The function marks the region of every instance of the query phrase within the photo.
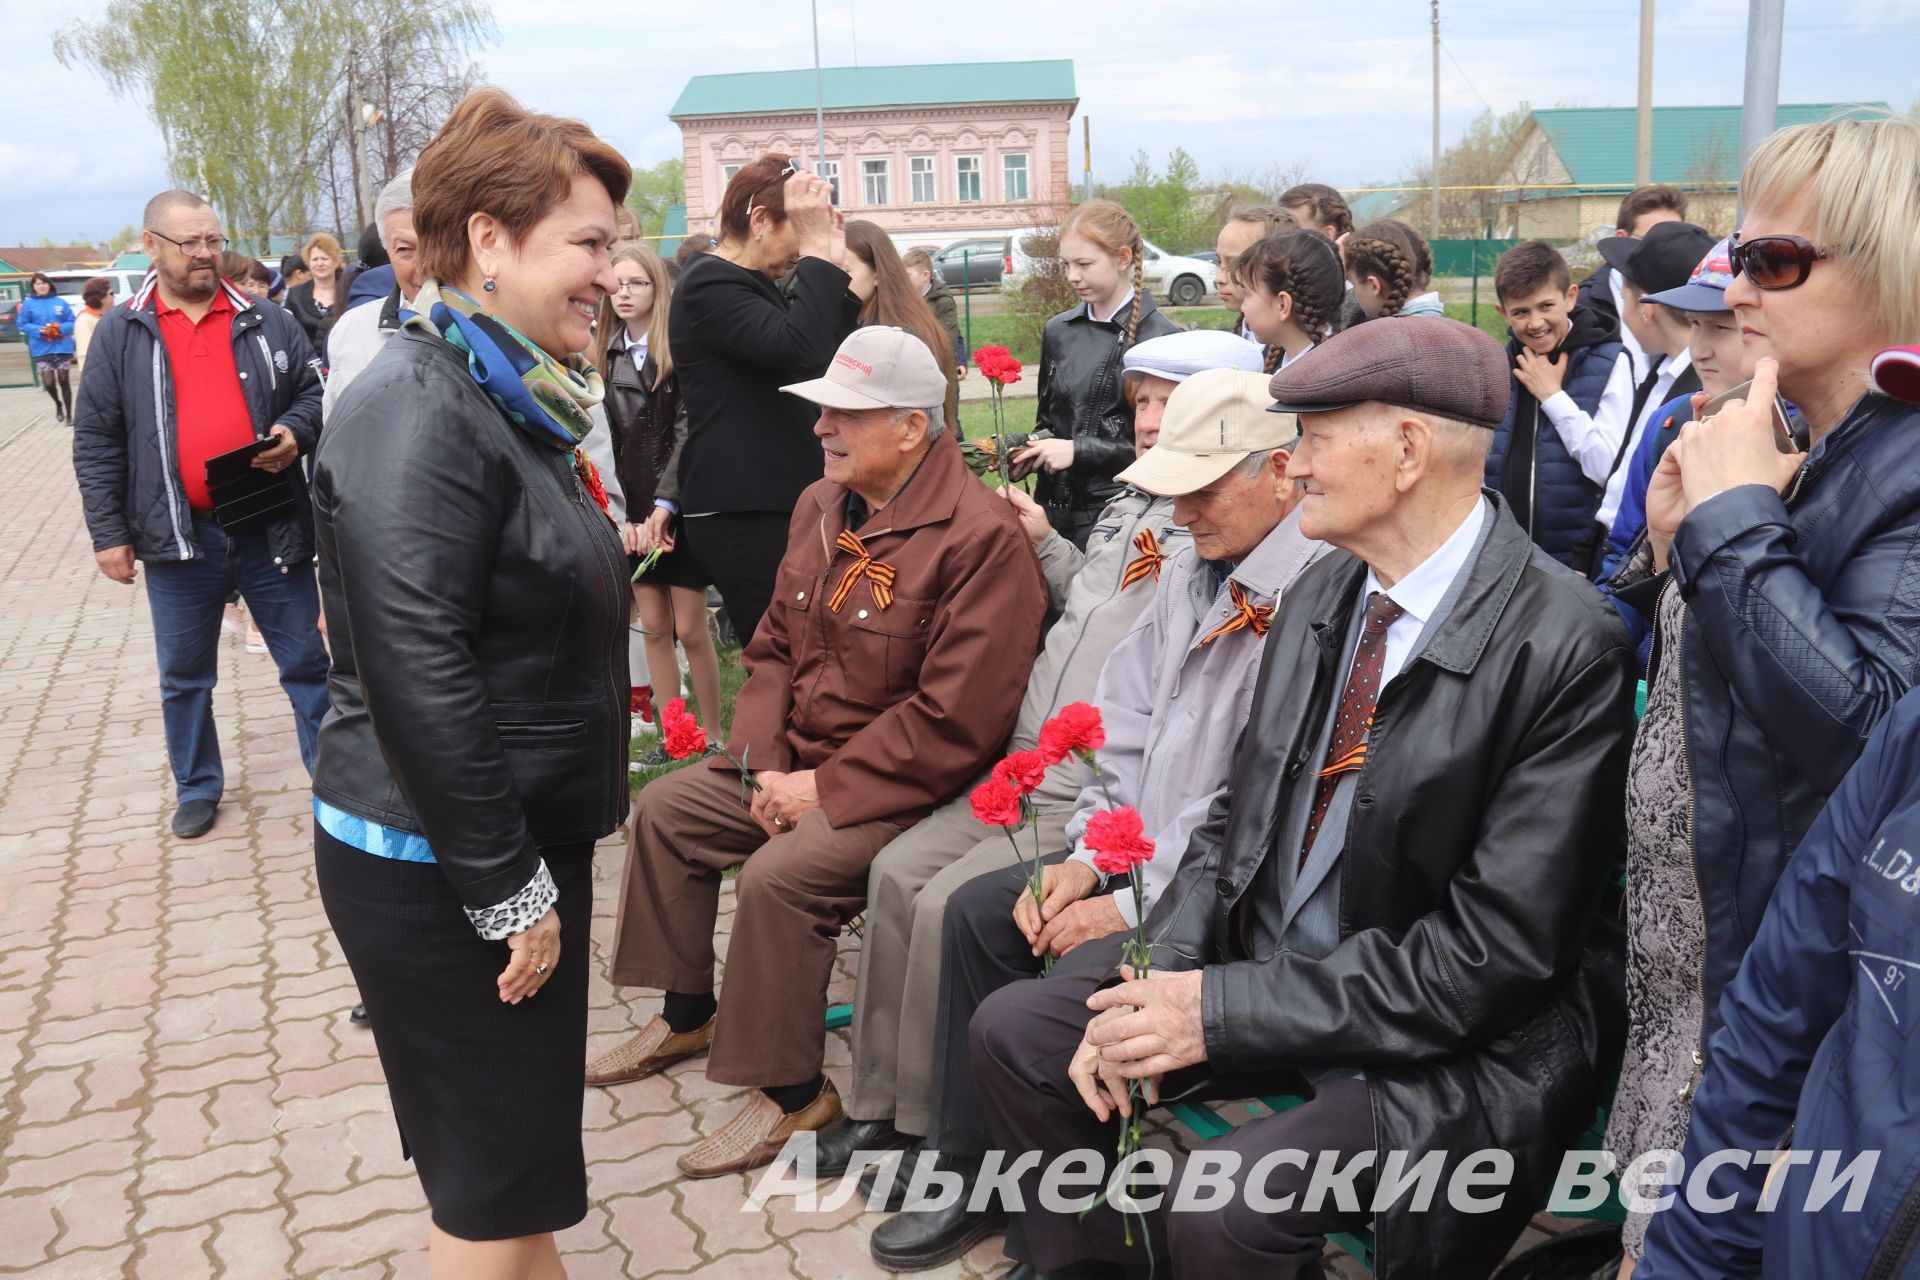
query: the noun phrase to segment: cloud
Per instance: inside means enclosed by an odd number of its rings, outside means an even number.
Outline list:
[[[959,10],[928,0],[821,0],[820,50],[827,65],[1072,57],[1084,113],[1093,120],[1097,180],[1118,180],[1139,148],[1160,161],[1173,146],[1186,146],[1207,174],[1307,161],[1318,179],[1351,186],[1394,174],[1425,158],[1430,142],[1431,60],[1427,6],[1403,0],[1343,0],[1337,6],[1293,0],[1252,9],[1237,0],[1189,0],[1172,10],[1158,0],[1101,0],[1101,4],[1035,5],[1026,0],[972,0]],[[680,136],[665,114],[692,74],[809,67],[814,43],[808,8],[788,0],[736,0],[732,5],[598,5],[589,24],[553,22],[553,0],[492,0],[501,41],[478,54],[488,78],[540,109],[583,118],[641,165],[680,155]],[[9,31],[12,58],[0,84],[0,111],[10,122],[0,149],[0,241],[108,233],[132,220],[141,200],[167,181],[161,139],[139,104],[117,100],[93,77],[58,67],[49,43],[61,23],[100,17],[107,1],[0,0],[0,28]],[[1637,0],[1587,0],[1575,7],[1516,0],[1447,0],[1442,7],[1442,136],[1455,137],[1483,107],[1505,112],[1520,104],[1632,105],[1637,93]],[[1909,55],[1920,25],[1912,0],[1847,0],[1846,4],[1789,7],[1781,90],[1784,101],[1885,100],[1904,110],[1920,93]],[[1663,104],[1740,101],[1747,0],[1662,0],[1656,31],[1655,100]],[[1069,167],[1080,168],[1078,128]],[[235,144],[273,146],[260,137]]]

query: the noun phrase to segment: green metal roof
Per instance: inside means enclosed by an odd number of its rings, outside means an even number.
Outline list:
[[[823,68],[819,74],[820,101],[828,111],[981,102],[1077,101],[1072,60]],[[693,76],[669,113],[670,118],[748,115],[814,110],[816,99],[816,74],[811,69]]]
[[[1737,177],[1741,110],[1739,106],[1674,106],[1653,108],[1651,182],[1687,185],[1717,178],[1729,182]],[[1562,108],[1534,110],[1530,116],[1544,130],[1573,182],[1584,188],[1624,191],[1635,183],[1636,108],[1618,108]],[[1777,109],[1777,127],[1863,114],[1886,107],[1884,103],[1781,104]],[[1563,190],[1544,194],[1577,194]]]

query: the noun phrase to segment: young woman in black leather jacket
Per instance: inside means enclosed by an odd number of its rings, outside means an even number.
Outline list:
[[[1057,531],[1081,548],[1100,513],[1121,487],[1112,479],[1134,459],[1132,412],[1121,371],[1124,354],[1135,342],[1177,331],[1178,326],[1157,310],[1142,277],[1143,244],[1137,224],[1118,204],[1097,199],[1077,207],[1061,224],[1058,249],[1068,279],[1083,303],[1048,320],[1042,336],[1036,427],[1048,430],[1053,438],[1031,444],[1012,456],[1015,477],[1040,473],[1034,493]]]

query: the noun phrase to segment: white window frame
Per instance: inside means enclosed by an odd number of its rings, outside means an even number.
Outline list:
[[[722,182],[723,188],[731,182],[741,169],[745,167],[743,162],[728,162],[721,165]]]
[[[978,153],[955,155],[956,203],[984,203],[983,156]],[[969,195],[969,177],[971,181],[970,188],[973,194]],[[970,161],[971,169],[965,167]]]
[[[830,182],[831,202],[835,207],[842,204],[840,181],[840,164],[838,160],[821,158],[814,166],[814,171],[820,176]]]
[[[909,157],[910,194],[911,202],[917,204],[929,204],[937,201],[937,157],[933,155],[917,155]]]
[[[1003,197],[1006,202],[1024,202],[1031,199],[1031,169],[1030,154],[1026,152],[1008,152],[1001,155],[1002,165]],[[1016,195],[1012,180],[1017,174],[1020,188]],[[1017,168],[1012,162],[1019,161]]]
[[[862,182],[862,202],[865,207],[877,207],[890,205],[891,169],[890,158],[864,158],[860,161]],[[876,178],[878,182],[876,195]]]

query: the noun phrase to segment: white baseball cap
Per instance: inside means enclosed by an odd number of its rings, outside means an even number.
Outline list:
[[[1292,445],[1298,435],[1298,415],[1269,413],[1268,379],[1264,373],[1235,369],[1210,369],[1196,374],[1181,383],[1169,397],[1157,443],[1117,476],[1117,480],[1158,496],[1175,497],[1193,493],[1220,479],[1251,454]]]
[[[919,337],[899,327],[869,326],[855,330],[841,344],[823,377],[781,387],[782,391],[823,406],[856,412],[880,408],[923,409],[945,405],[949,385],[931,350]]]
[[[1123,379],[1153,376],[1179,383],[1207,369],[1237,369],[1252,372],[1263,372],[1265,353],[1260,345],[1230,331],[1198,329],[1169,333],[1137,343],[1126,352],[1123,362]]]

